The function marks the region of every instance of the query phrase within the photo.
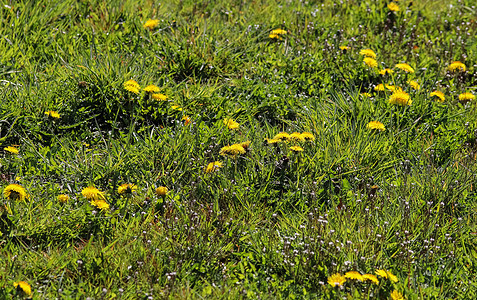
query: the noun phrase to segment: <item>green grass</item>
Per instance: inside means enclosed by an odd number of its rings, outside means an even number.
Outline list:
[[[25,281],[31,285],[34,299],[253,298],[388,299],[394,289],[409,299],[471,299],[476,297],[477,228],[475,183],[477,146],[476,101],[459,102],[459,95],[465,92],[476,94],[476,9],[472,1],[398,1],[401,12],[390,12],[385,1],[164,1],[55,1],[4,3],[0,8],[0,101],[0,189],[19,183],[29,195],[25,201],[16,201],[2,194],[0,213],[0,298],[23,297],[13,282]],[[330,275],[352,271],[374,274],[377,269],[388,270],[398,277],[397,283],[379,276],[379,285],[348,279],[341,288],[328,285]],[[132,78],[143,88],[150,84],[158,85],[168,101],[156,101],[142,91],[138,95],[124,90],[123,83]],[[374,91],[377,84],[397,85],[410,94],[412,106],[396,106],[389,103],[392,91]],[[311,132],[315,141],[267,144],[278,132]],[[110,209],[98,210],[80,192],[91,185],[103,192]],[[219,155],[222,147],[251,140],[247,153],[232,158]],[[360,50],[369,48],[377,53],[377,69],[364,66]],[[129,196],[119,195],[117,188],[123,183],[137,184],[137,190]],[[454,60],[466,64],[466,72],[451,72],[446,69]],[[369,121],[381,121],[387,129],[378,133],[367,128]],[[229,130],[222,121],[229,117],[241,124],[237,130]],[[224,166],[209,174],[204,169],[213,161],[221,161]],[[394,66],[406,62],[416,71],[409,75]],[[279,39],[269,38],[270,31],[280,28],[288,32]],[[447,97],[442,104],[429,95],[438,89]],[[152,31],[142,27],[148,19],[160,20]],[[163,185],[170,191],[163,198],[154,190]],[[378,72],[385,67],[395,69],[393,74],[382,76]],[[67,193],[71,199],[62,205],[56,197]],[[10,145],[19,148],[18,156],[3,149]],[[298,144],[305,151],[293,154],[289,147]],[[419,91],[409,87],[410,79],[419,82]],[[59,119],[45,115],[46,111],[58,111]]]

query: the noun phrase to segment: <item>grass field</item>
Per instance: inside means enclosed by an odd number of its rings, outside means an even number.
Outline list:
[[[43,1],[3,1],[0,10],[0,255],[0,299],[48,299],[239,299],[477,299],[477,195],[476,191],[477,157],[477,9],[473,0],[411,1],[356,0],[342,1],[224,1],[188,0],[150,1],[49,0]]]

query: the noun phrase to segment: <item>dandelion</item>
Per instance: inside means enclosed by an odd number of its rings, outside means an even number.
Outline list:
[[[400,8],[397,3],[393,2],[390,2],[387,6],[389,10],[393,12],[397,12],[400,11]]]
[[[398,278],[390,272],[386,270],[380,269],[375,271],[376,274],[384,278],[386,278],[393,282],[397,282],[398,280]]]
[[[466,65],[459,61],[454,61],[449,65],[447,69],[452,72],[458,71],[462,71],[465,72],[466,70]]]
[[[223,163],[219,161],[217,161],[209,163],[205,169],[205,173],[211,173],[217,171],[218,169],[223,167]]]
[[[70,198],[69,195],[65,194],[61,194],[57,196],[57,198],[60,203],[64,203],[68,202],[69,198]]]
[[[242,147],[247,151],[249,151],[249,149],[251,142],[250,140],[243,142],[237,145],[243,146]]]
[[[224,125],[228,127],[229,130],[234,130],[239,128],[240,124],[235,121],[234,120],[230,118],[227,118],[223,120]]]
[[[107,210],[111,207],[110,206],[105,200],[101,199],[96,199],[98,200],[93,200],[89,203],[93,206],[97,207],[99,209],[103,210]]]
[[[386,75],[393,74],[394,72],[393,70],[389,68],[385,68],[385,69],[379,71],[379,74],[384,76]]]
[[[475,99],[475,95],[473,95],[473,94],[469,92],[467,92],[460,94],[458,97],[459,101],[465,102],[470,101]]]
[[[369,274],[364,274],[363,277],[364,281],[367,281],[368,280],[372,282],[377,285],[379,284],[379,280],[378,279],[375,275]]]
[[[397,87],[393,85],[391,85],[385,84],[385,87],[389,90],[393,92],[400,91],[402,91],[402,88],[401,87]]]
[[[331,286],[335,287],[337,286],[341,288],[346,281],[346,278],[340,274],[339,273],[335,273],[337,274],[334,274],[329,277],[328,278],[328,282]]]
[[[368,57],[365,57],[363,60],[364,63],[368,66],[372,68],[374,68],[378,66],[378,64],[376,60],[372,58]]]
[[[304,133],[301,133],[302,140],[303,139],[306,141],[314,141],[315,139],[314,135],[312,133],[306,132],[302,132]]]
[[[384,84],[379,84],[375,86],[374,90],[377,91],[385,91],[385,87]]]
[[[301,133],[297,132],[293,132],[295,133],[290,134],[290,140],[295,141],[305,141],[305,140]]]
[[[146,86],[143,90],[148,93],[158,93],[160,92],[160,88],[155,85],[150,85]]]
[[[395,291],[391,292],[390,296],[392,300],[405,300],[405,299],[402,294],[402,293],[398,292],[400,291],[394,290]]]
[[[413,73],[415,72],[413,68],[409,65],[405,63],[399,63],[401,64],[396,64],[396,66],[395,67],[408,73]]]
[[[184,121],[184,125],[186,126],[190,124],[191,122],[191,118],[188,116],[183,116],[182,119]]]
[[[276,30],[272,30],[271,33],[272,34],[280,35],[287,34],[287,31],[282,29],[274,29]]]
[[[59,119],[60,117],[59,113],[55,111],[46,111],[45,114],[55,119]]]
[[[345,278],[353,279],[355,280],[364,281],[363,275],[356,271],[350,271],[344,274]]]
[[[339,49],[344,52],[345,52],[351,49],[350,47],[346,46],[340,46]]]
[[[373,96],[369,93],[364,92],[364,93],[359,94],[363,97],[367,98],[371,98]]]
[[[273,139],[277,139],[281,141],[287,141],[291,139],[290,135],[288,133],[284,132],[281,132],[276,135],[275,135]]]
[[[159,25],[159,20],[155,19],[149,19],[149,21],[148,19],[144,25],[143,24],[144,29],[152,30]]]
[[[165,95],[160,93],[155,93],[151,95],[152,99],[161,101],[165,101],[169,98]]]
[[[396,91],[390,96],[389,103],[395,105],[405,106],[410,105],[412,104],[412,100],[410,98],[409,94],[403,91]]]
[[[19,154],[19,152],[18,148],[11,146],[7,146],[9,147],[5,147],[4,150],[5,151],[11,154]]]
[[[156,194],[157,195],[161,197],[165,197],[168,192],[168,188],[164,186],[159,186],[161,187],[156,188],[155,192]]]
[[[81,193],[87,200],[96,200],[105,199],[104,193],[100,191],[96,188],[92,186],[91,186],[83,189]]]
[[[361,55],[375,59],[376,59],[376,55],[374,51],[370,49],[363,49],[358,53]]]
[[[276,144],[280,142],[282,141],[279,139],[266,139],[267,144]]]
[[[419,90],[420,88],[420,86],[417,81],[411,80],[412,81],[408,81],[408,84],[415,90]]]
[[[139,84],[134,80],[131,79],[127,81],[123,84],[124,89],[135,94],[139,94],[140,88]]]
[[[172,105],[171,108],[174,110],[181,111],[184,109],[178,105]]]
[[[439,100],[437,101],[441,102],[444,102],[445,100],[445,96],[443,92],[437,90],[431,93],[430,94],[431,97],[436,96]]]
[[[245,154],[246,152],[246,150],[239,144],[234,144],[229,146],[225,146],[220,150],[219,154],[223,156],[228,156],[235,157],[240,154]]]
[[[122,195],[127,194],[131,194],[137,191],[137,186],[133,184],[127,183],[125,183],[120,186],[119,186],[117,190],[118,194]]]
[[[26,196],[28,196],[25,190],[21,185],[15,184],[11,184],[7,186],[6,186],[3,191],[4,197],[12,201],[16,200],[21,201],[23,201],[29,197]]]
[[[382,122],[376,121],[372,121],[367,124],[367,128],[371,130],[381,131],[385,131],[385,127]]]
[[[13,284],[17,291],[23,295],[21,296],[28,297],[32,296],[32,292],[31,287],[27,282],[23,281],[18,281],[20,282],[14,282]]]
[[[296,153],[301,152],[305,151],[304,150],[302,147],[298,146],[294,146],[290,147],[290,149],[291,151]]]

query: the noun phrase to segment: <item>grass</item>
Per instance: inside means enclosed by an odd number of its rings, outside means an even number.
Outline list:
[[[61,1],[4,3],[0,10],[0,125],[0,188],[6,192],[12,183],[22,186],[28,195],[24,201],[15,201],[16,194],[2,193],[0,219],[0,294],[2,298],[25,297],[15,283],[23,281],[31,286],[33,299],[259,298],[398,299],[397,291],[407,299],[473,299],[476,295],[477,228],[475,183],[477,130],[475,101],[458,100],[462,92],[476,93],[476,9],[471,0],[413,2],[399,1],[400,12],[390,12],[387,1],[246,1]],[[373,275],[378,270],[386,270],[397,277],[396,281],[376,275],[379,284],[347,278],[339,287],[328,283],[332,275],[354,271]],[[412,98],[412,105],[390,105],[391,90],[377,91],[379,83],[401,87]],[[143,88],[154,83],[168,99],[161,102],[142,90],[137,94],[127,91],[123,83],[133,78]],[[311,132],[314,141],[267,142],[280,132]],[[108,209],[99,209],[81,192],[92,185],[103,193]],[[224,146],[251,141],[244,153],[231,157],[219,154]],[[372,49],[377,55],[377,68],[364,65],[361,49]],[[117,187],[127,182],[138,186],[132,193],[120,194]],[[454,60],[465,63],[465,72],[447,70]],[[383,123],[385,131],[371,130],[366,127],[371,120]],[[407,62],[416,72],[407,74],[394,65]],[[240,124],[237,129],[228,129],[223,120],[231,118]],[[222,161],[222,166],[207,174],[208,163]],[[156,28],[143,28],[148,19],[158,19]],[[287,31],[278,38],[268,36],[277,28]],[[430,92],[442,91],[446,98],[442,103]],[[66,204],[57,200],[60,193],[70,196]],[[158,195],[157,187],[168,187],[166,196]],[[393,74],[378,74],[385,67],[394,69]],[[18,148],[18,155],[8,152],[9,145]],[[58,112],[59,119],[46,114],[48,110]],[[301,146],[302,152],[291,151],[290,146]],[[411,80],[418,82],[420,89],[410,87]]]

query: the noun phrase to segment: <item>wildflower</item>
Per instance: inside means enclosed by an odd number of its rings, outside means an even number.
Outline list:
[[[385,87],[384,84],[379,84],[375,86],[374,90],[377,91],[385,91]]]
[[[211,173],[218,170],[219,168],[223,167],[223,163],[219,161],[215,161],[208,164],[205,170],[205,173]]]
[[[434,96],[438,97],[440,101],[438,102],[444,102],[445,100],[445,96],[443,92],[437,90],[431,93],[430,94],[431,97]]]
[[[156,188],[155,192],[156,194],[157,195],[161,197],[165,197],[168,191],[168,188],[164,186],[159,186],[161,187]]]
[[[297,141],[305,141],[305,140],[302,136],[302,134],[298,132],[293,132],[295,133],[290,134],[290,140]]]
[[[459,61],[455,61],[450,64],[447,69],[452,72],[457,71],[466,71],[466,65]]]
[[[378,283],[379,285],[379,281],[375,275],[369,274],[365,274],[364,273],[363,278],[365,281],[368,280],[372,282],[377,285]]]
[[[101,199],[96,199],[98,200],[93,200],[89,203],[93,206],[97,207],[99,209],[104,210],[108,210],[110,206],[105,200]]]
[[[392,292],[391,292],[390,296],[392,300],[403,300],[405,299],[401,293],[399,291],[395,290]]]
[[[190,124],[191,122],[191,118],[188,116],[183,116],[182,119],[184,121],[184,125],[186,125],[186,126]]]
[[[145,29],[152,30],[159,25],[159,20],[155,19],[149,19],[143,26]]]
[[[127,183],[125,183],[120,186],[119,186],[117,190],[118,194],[122,195],[125,194],[131,194],[137,191],[137,186],[133,184]]]
[[[234,157],[240,154],[245,154],[246,152],[246,150],[239,144],[234,144],[229,146],[225,146],[220,150],[219,154],[223,156],[230,156]]]
[[[280,37],[276,34],[274,34],[270,33],[269,36],[270,39],[281,39],[281,37]]]
[[[59,113],[55,111],[46,111],[45,114],[55,119],[59,119],[60,117]]]
[[[379,74],[385,76],[383,75],[388,75],[394,73],[394,71],[393,70],[389,68],[385,68],[385,69],[379,71]]]
[[[389,90],[393,92],[400,91],[402,91],[402,88],[401,87],[397,87],[393,85],[391,85],[385,84],[385,87]]]
[[[476,99],[475,98],[475,94],[474,96],[473,94],[469,92],[465,92],[465,93],[460,94],[458,97],[460,101],[465,102],[472,100]]]
[[[229,131],[230,130],[238,129],[240,125],[240,124],[235,121],[234,120],[230,118],[227,118],[223,120],[224,125],[228,127]]]
[[[276,30],[272,30],[271,33],[271,34],[280,35],[287,34],[287,31],[282,29],[274,29]]]
[[[139,94],[140,88],[139,84],[134,80],[131,79],[127,81],[123,84],[124,89],[135,94]]]
[[[148,93],[158,93],[160,92],[160,88],[154,85],[150,85],[146,86],[143,90]]]
[[[65,194],[59,194],[57,198],[60,203],[66,203],[69,199],[70,198],[69,195]]]
[[[350,271],[344,274],[345,278],[353,279],[355,280],[364,281],[363,275],[356,271]]]
[[[23,201],[27,198],[27,194],[25,190],[21,185],[15,184],[9,184],[11,185],[6,186],[3,192],[5,198],[6,198],[13,201],[14,200]]]
[[[393,282],[397,282],[398,280],[398,278],[390,272],[386,270],[380,269],[375,271],[376,274],[384,278],[386,278]]]
[[[397,3],[393,2],[390,2],[387,6],[390,11],[396,12],[400,11],[400,8]]]
[[[378,67],[377,66],[378,64],[376,60],[372,58],[368,57],[365,57],[363,60],[364,63],[368,66],[372,68]]]
[[[291,139],[290,135],[288,133],[284,132],[281,132],[276,135],[275,135],[273,139],[277,139],[281,141],[287,141]]]
[[[396,64],[396,66],[395,67],[408,73],[413,73],[415,72],[413,68],[409,65],[405,63],[399,63],[401,64]]]
[[[289,148],[291,149],[290,150],[296,153],[301,152],[305,151],[304,150],[302,147],[298,146],[293,146]]]
[[[345,282],[346,282],[346,278],[340,274],[339,273],[335,273],[337,274],[334,274],[329,277],[328,278],[328,282],[331,286],[336,287],[334,286],[342,287]]]
[[[183,109],[178,105],[172,105],[171,107],[173,110],[182,111]]]
[[[373,96],[369,93],[363,92],[365,93],[361,93],[360,95],[367,98],[371,98]]]
[[[346,46],[340,46],[339,49],[344,52],[347,52],[345,51],[350,50],[350,47]]]
[[[302,134],[301,132],[301,137],[306,141],[314,141],[315,139],[314,135],[311,133],[307,132],[303,132]]]
[[[420,88],[420,86],[417,81],[411,80],[412,81],[408,81],[408,84],[415,90],[419,90]]]
[[[367,124],[367,128],[371,130],[381,131],[385,131],[385,127],[382,122],[376,121],[372,121]]]
[[[32,296],[32,292],[31,287],[27,282],[23,281],[18,281],[20,282],[14,282],[13,284],[19,293],[23,294],[23,296],[28,297]]]
[[[375,59],[376,57],[376,55],[374,51],[370,49],[363,49],[358,53],[360,54],[366,56],[364,57],[369,57]]]
[[[92,186],[91,186],[83,189],[81,193],[87,200],[94,200],[105,199],[104,193],[100,191],[96,188]]]
[[[403,106],[410,105],[412,104],[412,100],[410,98],[409,94],[403,91],[395,91],[390,97],[389,102],[390,104]]]
[[[18,148],[11,146],[6,147],[4,149],[5,151],[10,153],[11,154],[19,154],[19,152]]]
[[[267,144],[276,144],[280,142],[282,141],[279,139],[266,139]]]
[[[165,101],[169,98],[165,95],[160,93],[154,93],[151,95],[152,99],[161,101]]]
[[[124,87],[129,86],[136,86],[134,87],[140,88],[139,84],[136,81],[132,79],[128,80],[123,84]]]
[[[243,146],[242,147],[247,151],[248,151],[250,146],[251,142],[250,140],[243,142],[237,145]]]

